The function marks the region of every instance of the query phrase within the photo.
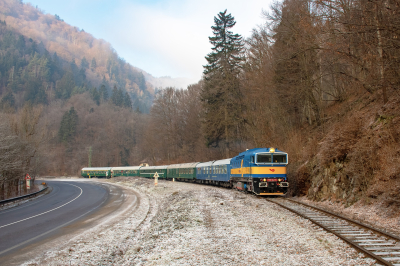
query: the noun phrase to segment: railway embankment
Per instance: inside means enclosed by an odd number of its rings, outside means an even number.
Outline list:
[[[160,180],[156,187],[152,179],[120,177],[108,180],[101,180],[135,190],[140,194],[140,204],[129,215],[125,214],[115,223],[89,233],[85,233],[72,239],[61,248],[55,248],[26,263],[25,265],[373,265],[374,261],[364,257],[335,236],[322,230],[308,221],[260,197],[230,189],[187,183]]]
[[[338,102],[327,109],[324,115],[325,122],[321,125],[309,125],[302,134],[307,136],[308,140],[303,142],[300,154],[296,162],[292,159],[291,191],[292,195],[302,196],[308,202],[321,206],[373,225],[378,225],[396,232],[400,232],[398,220],[400,215],[400,97],[397,91],[393,91],[389,100],[385,105],[380,94],[370,95],[354,94],[342,102]],[[289,155],[295,152],[287,150]]]

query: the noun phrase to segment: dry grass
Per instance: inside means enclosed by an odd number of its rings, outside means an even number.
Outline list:
[[[328,122],[322,127],[310,127],[302,130],[303,139],[308,139],[307,145],[303,148],[303,157],[296,164],[291,180],[293,195],[306,195],[310,199],[318,201],[328,200],[334,202],[341,202],[345,207],[355,204],[365,206],[380,206],[381,213],[386,217],[399,216],[400,203],[400,96],[393,90],[388,103],[384,105],[379,94],[360,97],[352,94],[347,101],[333,106],[327,111]]]

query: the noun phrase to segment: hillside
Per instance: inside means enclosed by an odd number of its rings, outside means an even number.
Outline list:
[[[17,0],[0,0],[0,19],[17,32],[41,45],[52,55],[56,53],[58,57],[66,61],[70,62],[74,61],[77,66],[85,69],[85,74],[87,79],[91,85],[98,88],[106,80],[109,84],[109,88],[116,86],[129,93],[133,101],[142,101],[143,110],[148,111],[151,102],[151,98],[154,91],[153,86],[145,80],[145,75],[151,77],[148,73],[132,66],[124,61],[111,46],[109,43],[103,40],[94,38],[91,34],[77,28],[71,26],[63,21],[56,15],[45,14],[39,9],[34,7],[29,3],[25,4]]]
[[[309,139],[303,141],[307,143],[301,150],[300,166],[296,169],[296,179],[293,183],[295,194],[300,195],[307,195],[310,200],[323,201],[342,202],[346,207],[356,203],[381,205],[382,209],[388,208],[389,215],[397,215],[397,211],[400,206],[399,192],[400,186],[400,96],[393,90],[388,91],[391,96],[386,104],[382,104],[382,95],[378,93],[373,95],[369,94],[360,97],[360,91],[352,95],[345,102],[332,105],[327,111],[327,123],[322,127],[307,126],[301,131]]]

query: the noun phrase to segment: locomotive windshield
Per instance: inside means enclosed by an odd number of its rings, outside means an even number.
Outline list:
[[[274,154],[273,157],[273,162],[276,163],[287,163],[287,159],[285,158],[287,158],[285,154]]]
[[[257,158],[256,163],[260,164],[275,163],[287,163],[287,159],[286,154],[257,154]]]
[[[270,163],[272,162],[272,158],[271,154],[257,154],[257,163]]]

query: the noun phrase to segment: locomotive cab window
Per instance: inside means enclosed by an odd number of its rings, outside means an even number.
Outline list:
[[[272,155],[270,154],[257,154],[257,159],[256,163],[271,163],[272,161]]]
[[[273,162],[276,163],[287,163],[286,157],[287,158],[285,154],[274,154],[273,157]]]

